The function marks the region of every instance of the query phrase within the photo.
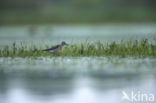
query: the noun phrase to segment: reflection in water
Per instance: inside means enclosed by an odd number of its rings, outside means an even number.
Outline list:
[[[60,57],[53,58],[47,57],[40,57],[38,58],[0,58],[0,103],[129,103],[129,101],[123,100],[121,99],[123,90],[130,94],[132,90],[135,92],[139,91],[147,93],[151,93],[156,95],[155,91],[156,79],[155,73],[156,60],[153,58],[148,58],[136,59],[132,58],[104,57]]]
[[[129,92],[137,90],[149,93],[151,93],[155,94],[156,89],[154,87],[156,82],[155,81],[156,77],[153,75],[147,75],[145,76],[139,75],[135,76],[127,76],[116,78],[94,78],[87,76],[76,77],[72,79],[68,79],[64,80],[65,79],[51,80],[50,78],[42,79],[18,79],[20,78],[12,79],[4,79],[4,81],[1,77],[0,84],[0,103],[102,103],[106,102],[113,103],[128,103],[128,101],[124,100],[123,102],[121,99],[122,95],[121,91],[124,90],[128,92]]]

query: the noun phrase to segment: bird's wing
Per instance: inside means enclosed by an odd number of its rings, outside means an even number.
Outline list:
[[[52,47],[51,46],[51,50],[56,49],[61,45],[57,45]]]
[[[57,45],[50,48],[42,50],[45,51],[53,50],[59,47],[59,45]]]

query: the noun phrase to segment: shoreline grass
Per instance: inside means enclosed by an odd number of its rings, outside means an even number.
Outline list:
[[[45,44],[45,48],[41,47],[39,47],[33,44],[30,46],[27,45],[21,42],[19,46],[15,42],[11,45],[7,45],[1,48],[0,49],[0,57],[32,57],[49,56],[53,57],[60,56],[115,56],[126,57],[130,56],[139,57],[146,57],[148,56],[156,58],[156,45],[153,44],[148,41],[148,39],[143,39],[139,41],[138,40],[132,41],[125,41],[121,40],[119,43],[114,42],[108,43],[103,43],[100,41],[92,43],[87,43],[73,44],[66,47],[64,49],[60,54],[56,55],[46,52],[42,51],[43,49],[48,48],[49,48],[49,46]]]

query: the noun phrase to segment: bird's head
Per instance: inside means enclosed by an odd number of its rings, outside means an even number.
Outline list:
[[[66,42],[62,41],[61,45],[64,45],[62,46],[67,45],[68,45]]]

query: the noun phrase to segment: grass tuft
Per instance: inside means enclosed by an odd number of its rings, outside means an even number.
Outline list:
[[[49,48],[49,46],[45,44],[45,48],[36,46],[37,45],[32,44],[31,46],[27,46],[27,45],[21,42],[20,45],[18,45],[14,42],[11,46],[7,45],[1,48],[0,49],[0,57],[30,57],[49,56],[116,56],[125,57],[129,56],[140,57],[145,57],[147,56],[156,57],[156,45],[153,44],[148,41],[148,39],[143,39],[140,41],[137,40],[133,41],[123,41],[123,40],[118,43],[114,42],[110,43],[103,43],[99,41],[97,42],[91,43],[87,43],[73,44],[64,48],[64,49],[60,54],[56,55],[46,52],[42,51],[43,49],[48,48]]]

